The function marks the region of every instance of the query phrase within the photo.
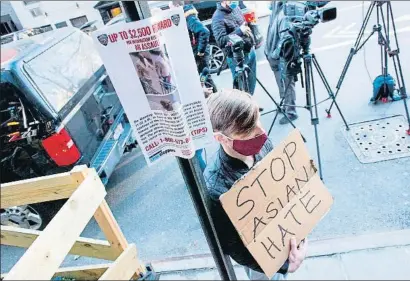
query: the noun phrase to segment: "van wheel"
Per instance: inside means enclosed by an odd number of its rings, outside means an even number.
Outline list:
[[[0,210],[1,225],[5,225],[18,227],[27,229],[36,230],[43,230],[48,224],[59,210],[65,202],[67,200],[58,200],[56,201],[48,202],[29,205],[17,206],[9,208],[3,209]]]
[[[27,229],[36,230],[40,230],[43,225],[43,220],[40,215],[38,211],[29,205],[24,205],[22,206],[17,206],[1,210],[1,225],[14,226]]]

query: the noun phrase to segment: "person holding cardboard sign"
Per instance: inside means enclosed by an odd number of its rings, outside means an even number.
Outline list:
[[[249,94],[238,90],[225,89],[213,95],[207,100],[211,121],[216,139],[221,145],[213,162],[209,162],[204,174],[207,187],[207,194],[210,199],[210,212],[224,253],[229,255],[239,264],[243,265],[248,276],[252,280],[269,280],[262,270],[258,263],[247,248],[221,204],[220,197],[229,191],[235,182],[255,167],[273,148],[272,142],[268,138],[260,122],[259,107]],[[286,278],[287,273],[295,272],[304,260],[307,249],[307,243],[303,242],[297,245],[296,240],[292,238],[289,245],[290,250],[288,259],[271,280],[281,280]],[[255,200],[237,200],[236,204],[240,206],[255,207]]]

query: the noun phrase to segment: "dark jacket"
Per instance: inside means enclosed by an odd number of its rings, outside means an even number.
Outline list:
[[[238,6],[233,10],[230,8],[225,8],[219,3],[217,3],[217,8],[213,15],[212,20],[212,27],[213,35],[219,47],[224,48],[227,44],[229,40],[228,37],[229,34],[235,34],[241,37],[244,37],[244,35],[240,29],[240,27],[245,21],[242,12]]]
[[[207,187],[207,194],[210,200],[210,212],[224,253],[229,255],[239,264],[250,268],[257,271],[262,272],[262,270],[247,248],[245,246],[239,235],[223,208],[219,200],[220,196],[228,191],[236,181],[250,170],[245,163],[226,154],[221,146],[213,162],[208,164],[204,172],[204,176]],[[267,140],[259,154],[255,155],[255,164],[273,150],[273,146],[270,140]],[[287,273],[288,262],[278,271],[283,274]]]
[[[195,56],[198,53],[202,53],[209,54],[209,44],[210,32],[199,19],[197,10],[195,9],[193,5],[184,5],[184,12],[187,24],[187,26],[190,36],[191,44]]]
[[[280,45],[281,36],[281,32],[290,27],[289,21],[284,14],[283,9],[283,2],[274,0],[271,4],[272,6],[272,12],[270,16],[268,30],[265,45],[265,49],[264,51],[266,56],[269,61],[276,61],[279,65],[281,44]]]

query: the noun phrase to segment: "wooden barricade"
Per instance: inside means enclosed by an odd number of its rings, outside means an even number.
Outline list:
[[[105,199],[106,191],[104,186],[95,170],[82,166],[77,166],[70,172],[9,183],[2,185],[1,189],[1,208],[56,200],[68,198],[67,201],[43,231],[37,231],[8,226],[1,226],[1,244],[5,245],[28,248],[25,253],[10,271],[1,277],[5,280],[49,280],[55,277],[63,277],[78,280],[127,280],[140,278],[146,274],[146,267],[138,260],[136,246],[128,243],[114,217]],[[113,261],[105,264],[59,268],[67,254],[79,255]],[[108,240],[99,240],[79,237],[87,224],[93,216]]]

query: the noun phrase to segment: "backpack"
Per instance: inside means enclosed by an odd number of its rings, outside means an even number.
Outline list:
[[[377,76],[373,82],[373,95],[371,99],[371,101],[376,102],[381,99],[381,100],[386,101],[389,97],[393,100],[396,100],[395,89],[396,83],[393,77],[389,74],[385,75],[381,75]]]

